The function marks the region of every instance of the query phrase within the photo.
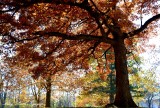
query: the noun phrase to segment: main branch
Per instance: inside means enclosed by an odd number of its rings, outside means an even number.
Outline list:
[[[46,35],[51,36],[60,37],[64,39],[71,40],[80,40],[89,41],[94,40],[103,42],[111,44],[114,44],[114,40],[113,40],[109,38],[105,38],[102,36],[89,35],[83,34],[75,35],[71,36],[73,35],[67,35],[66,33],[54,32],[46,32],[38,31],[40,32],[36,32],[32,34],[42,36]]]

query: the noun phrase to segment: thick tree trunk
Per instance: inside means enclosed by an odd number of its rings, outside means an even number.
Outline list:
[[[116,77],[116,95],[115,99],[114,104],[115,105],[118,107],[137,107],[137,106],[133,100],[130,92],[129,84],[128,73],[127,67],[127,63],[126,52],[127,54],[126,48],[124,44],[124,39],[118,39],[115,45],[113,45],[115,56],[115,61]]]
[[[52,107],[51,106],[51,78],[49,76],[46,82],[47,83],[46,86],[47,84],[46,91],[47,89],[46,94],[46,103],[45,107],[48,108]]]

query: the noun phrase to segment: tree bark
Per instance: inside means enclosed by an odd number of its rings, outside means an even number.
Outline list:
[[[119,39],[115,40],[117,41],[116,44],[113,45],[115,56],[115,61],[116,77],[116,95],[115,99],[114,104],[115,105],[118,107],[137,107],[137,106],[133,100],[130,92],[129,81],[128,76],[127,63],[127,59],[126,55],[127,51],[124,43],[124,39],[119,38]]]
[[[49,76],[46,82],[46,103],[45,107],[48,108],[52,107],[51,106],[51,77]]]

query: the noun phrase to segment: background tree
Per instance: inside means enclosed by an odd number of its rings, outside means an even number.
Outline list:
[[[75,52],[74,52],[71,57],[69,54],[66,54],[70,52],[70,50],[74,50],[77,51],[78,56],[81,56],[83,52],[78,52],[83,49],[77,49],[76,46],[79,43],[75,42],[72,42],[73,45],[70,45],[68,49],[67,41],[61,40],[57,43],[53,41],[50,42],[48,39],[47,45],[45,41],[41,41],[41,45],[39,42],[36,46],[32,46],[33,44],[32,42],[26,43],[29,45],[20,45],[17,49],[18,52],[17,55],[11,58],[9,58],[9,62],[11,60],[15,62],[10,62],[11,65],[13,65],[13,63],[19,64],[19,67],[23,68],[24,66],[25,68],[27,67],[29,72],[31,73],[33,78],[37,80],[40,76],[42,78],[44,87],[46,91],[46,107],[50,107],[51,103],[51,95],[52,83],[56,74],[61,74],[64,72],[69,71],[73,71],[84,69],[88,70],[87,69],[88,67],[87,62],[81,62],[87,60],[87,58],[77,59],[75,61]],[[57,47],[63,42],[65,43],[63,49]],[[55,47],[54,51],[55,50],[57,50],[57,52],[53,53],[52,49],[49,48],[51,47]],[[50,40],[54,39],[55,38],[50,38]],[[64,51],[66,55],[63,55]],[[81,65],[77,64],[80,63]],[[66,45],[66,50],[65,48]],[[48,48],[48,52],[47,50]]]
[[[109,94],[106,93],[107,87],[109,84],[109,83],[105,81],[107,80],[101,79],[101,74],[100,74],[97,72],[91,72],[85,75],[81,78],[80,78],[78,82],[82,83],[80,85],[81,90],[80,93],[81,94],[77,97],[76,101],[77,107],[88,107],[105,106],[107,102],[108,104],[109,102]],[[105,96],[105,98],[101,98],[103,97]]]
[[[157,95],[158,91],[158,83],[155,79],[155,75],[156,75],[154,71],[152,72],[145,71],[141,71],[134,74],[131,74],[130,77],[131,80],[130,81],[131,85],[136,88],[132,90],[136,90],[137,91],[133,91],[133,96],[136,103],[140,103],[142,101],[146,101],[148,105],[148,107],[152,107],[151,104],[152,104],[152,100],[156,93]],[[134,81],[136,80],[137,82]]]
[[[39,108],[39,105],[42,99],[42,94],[44,87],[43,79],[40,77],[36,80],[35,79],[31,79],[30,84],[30,89],[28,90],[31,90],[37,105],[36,107]]]
[[[129,39],[143,37],[147,38],[147,32],[152,32],[157,25],[155,22],[160,18],[160,14],[158,14],[158,9],[159,5],[158,0],[151,1],[147,0],[142,1],[140,0],[132,1],[128,0],[122,1],[112,0],[114,1],[102,0],[83,0],[77,1],[65,0],[58,1],[60,0],[38,0],[30,1],[26,0],[22,1],[15,0],[11,1],[2,1],[0,6],[1,10],[1,34],[3,37],[3,41],[12,43],[17,42],[23,42],[24,45],[26,41],[40,39],[44,39],[45,36],[50,37],[54,36],[69,40],[78,40],[74,42],[79,42],[89,44],[89,46],[93,46],[90,51],[86,50],[86,52],[99,53],[94,51],[99,45],[101,43],[107,44],[106,51],[110,45],[114,50],[115,59],[116,77],[116,95],[115,99],[114,104],[119,107],[135,107],[137,106],[133,100],[130,92],[129,85],[127,65],[127,57],[126,59],[127,50],[124,41]],[[148,14],[154,15],[149,19],[143,23],[143,15],[145,14],[150,15]],[[141,22],[141,27],[137,26],[131,21],[138,20]],[[74,56],[79,57],[80,56]]]

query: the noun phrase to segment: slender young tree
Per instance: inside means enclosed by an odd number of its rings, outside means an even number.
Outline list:
[[[2,0],[0,3],[1,4],[0,9],[1,29],[0,33],[2,37],[1,39],[3,42],[12,43],[18,42],[24,45],[28,41],[36,40],[38,43],[47,38],[52,37],[57,37],[61,39],[76,41],[77,42],[86,44],[87,47],[84,46],[82,52],[88,51],[88,53],[97,54],[96,49],[101,46],[102,43],[106,45],[105,51],[111,46],[114,50],[115,61],[116,77],[116,95],[115,99],[114,104],[119,107],[138,107],[133,100],[130,92],[129,85],[127,65],[127,58],[126,56],[128,47],[125,45],[125,41],[130,39],[142,37],[148,38],[146,33],[152,32],[156,28],[158,23],[156,23],[160,17],[159,10],[159,4],[158,0],[136,0],[132,1],[128,0],[90,0],[12,0],[10,1],[6,0]],[[144,22],[143,21],[143,15],[152,15],[151,18]],[[140,21],[141,25],[140,27],[136,26],[133,22],[135,20]],[[75,56],[75,58],[80,58],[84,57],[86,53],[84,55],[79,56]],[[65,42],[71,45],[70,41]],[[76,49],[79,49],[78,44]],[[57,40],[53,38],[54,42]],[[77,55],[80,53],[77,51]],[[48,54],[46,52],[46,57]]]

